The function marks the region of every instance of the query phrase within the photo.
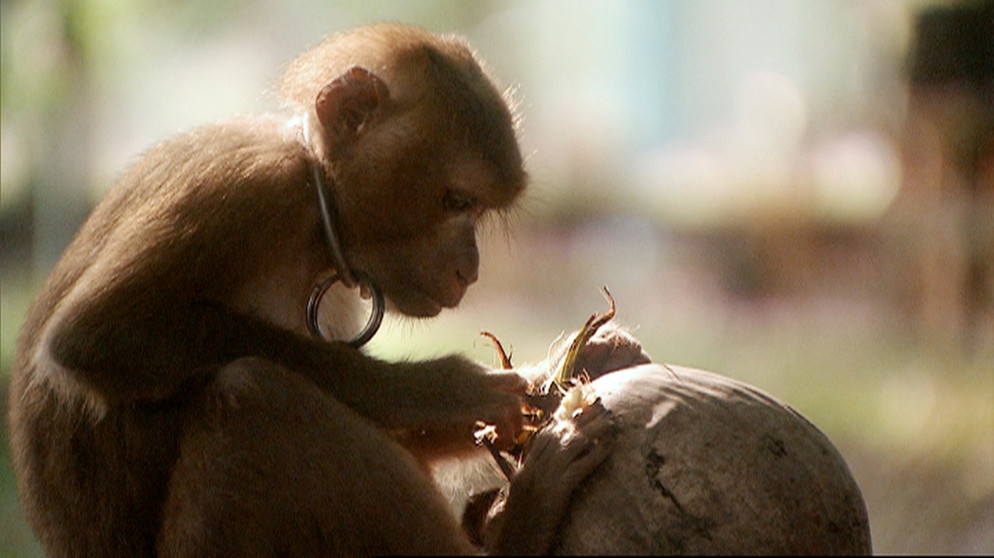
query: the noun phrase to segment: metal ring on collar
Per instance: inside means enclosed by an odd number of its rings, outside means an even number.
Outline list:
[[[369,276],[362,272],[353,270],[352,274],[361,286],[365,286],[371,291],[373,308],[369,319],[357,336],[347,343],[354,348],[359,348],[366,344],[375,334],[380,327],[385,310],[385,301],[382,293]],[[340,274],[336,273],[314,288],[307,303],[306,313],[308,330],[319,339],[329,341],[321,331],[318,322],[318,311],[321,299],[330,287],[336,282],[341,281]]]

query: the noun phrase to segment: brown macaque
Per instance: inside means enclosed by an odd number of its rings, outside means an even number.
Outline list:
[[[381,362],[345,342],[360,319],[361,294],[381,291],[392,308],[408,316],[428,317],[457,305],[478,274],[477,224],[488,215],[510,207],[527,184],[511,109],[464,41],[398,25],[378,25],[335,36],[292,62],[279,88],[290,114],[252,117],[204,127],[166,141],[146,152],[97,206],[51,274],[31,308],[19,339],[11,388],[10,423],[19,490],[28,516],[49,556],[295,556],[476,553],[426,471],[428,460],[472,449],[476,421],[496,426],[498,444],[512,441],[522,427],[522,395],[528,383],[518,373],[493,371],[458,355],[422,362]],[[606,457],[611,419],[596,412],[577,424],[570,444],[539,437],[547,447],[532,454],[551,463],[536,469],[561,471],[556,479],[514,478],[505,515],[490,531],[488,552],[546,553],[573,488]],[[323,340],[309,334],[306,307],[314,288],[337,273],[317,316]]]

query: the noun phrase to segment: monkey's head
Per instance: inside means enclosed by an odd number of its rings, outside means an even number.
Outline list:
[[[479,258],[475,232],[483,216],[509,208],[528,182],[516,137],[516,120],[506,98],[498,91],[464,40],[399,25],[376,25],[333,37],[294,61],[281,83],[282,99],[295,111],[309,116],[313,149],[326,177],[327,194],[337,200],[338,228],[347,265],[370,276],[397,310],[411,316],[431,316],[458,303],[478,276]]]

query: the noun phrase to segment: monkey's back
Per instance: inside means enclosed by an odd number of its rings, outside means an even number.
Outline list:
[[[247,204],[246,196],[226,196],[226,190],[245,188],[261,191],[259,173],[282,167],[285,178],[273,188],[298,188],[307,195],[304,153],[286,126],[286,119],[264,117],[207,126],[162,142],[140,157],[98,204],[50,274],[30,308],[20,334],[12,370],[8,415],[19,494],[29,519],[49,554],[64,556],[154,556],[162,505],[166,496],[189,401],[206,378],[194,379],[177,395],[151,401],[109,405],[74,372],[61,364],[50,354],[48,334],[60,305],[92,268],[126,251],[128,243],[143,244],[150,253],[179,238],[190,243],[191,252],[198,251],[196,231],[183,231],[191,223],[201,223],[224,215],[194,216],[190,211],[215,211],[227,202]],[[216,284],[200,293],[222,299],[244,278],[225,273],[225,258],[236,259],[238,254],[212,254],[199,265],[216,265]],[[217,201],[200,208],[184,207],[185,193],[195,188]],[[188,258],[162,273],[180,280],[195,261]],[[137,255],[131,265],[117,273],[130,273],[144,264]],[[285,197],[275,192],[257,202],[262,206]],[[227,175],[217,174],[217,161],[225,159]],[[180,157],[182,166],[165,164]],[[256,212],[280,210],[265,206]],[[206,144],[214,146],[211,150],[198,149]]]

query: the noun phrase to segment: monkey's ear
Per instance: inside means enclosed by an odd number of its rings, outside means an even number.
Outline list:
[[[340,76],[324,85],[316,99],[316,110],[318,118],[326,134],[329,152],[333,154],[346,147],[357,138],[362,129],[383,101],[389,97],[389,92],[384,82],[378,77],[364,68],[356,66],[347,70]]]

